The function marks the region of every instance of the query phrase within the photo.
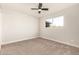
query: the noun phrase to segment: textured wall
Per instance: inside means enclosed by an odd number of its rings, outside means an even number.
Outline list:
[[[40,30],[41,28],[40,35],[41,37],[46,38],[60,42],[71,45],[79,47],[79,5],[75,5],[75,6],[70,7],[61,11],[55,13],[49,16],[45,17],[41,18],[40,21]],[[49,17],[49,18],[53,16],[53,17],[60,16],[64,16],[64,27],[60,28],[45,28],[45,20]]]
[[[33,17],[26,14],[21,13],[9,10],[8,11],[4,10],[3,9],[2,14],[3,20],[2,18],[3,22],[2,24],[3,24],[2,28],[3,26],[2,36],[3,40],[2,38],[2,44],[5,44],[18,41],[25,40],[38,37],[39,30],[39,26],[38,19]]]

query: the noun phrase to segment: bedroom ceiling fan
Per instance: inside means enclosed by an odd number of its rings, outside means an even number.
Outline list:
[[[48,11],[48,8],[42,8],[43,4],[41,3],[40,2],[37,8],[31,8],[31,10],[38,10],[39,15],[43,9],[43,11]]]

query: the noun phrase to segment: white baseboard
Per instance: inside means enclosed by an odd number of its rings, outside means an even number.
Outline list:
[[[74,44],[63,41],[59,40],[56,40],[51,38],[45,37],[40,37],[42,38],[54,41],[65,44],[72,46],[79,48],[79,45]],[[4,45],[17,42],[25,40],[31,40],[29,39],[39,38],[37,37],[32,37],[30,38],[24,38],[19,40],[7,42],[2,42],[2,45]]]
[[[30,38],[25,38],[13,41],[7,42],[2,42],[1,46],[2,45],[4,45],[13,43],[25,40],[28,40],[33,39],[38,37],[32,37]]]
[[[79,45],[74,44],[63,41],[57,40],[51,38],[45,37],[40,37],[42,38],[54,41],[61,43],[68,45],[79,48]]]

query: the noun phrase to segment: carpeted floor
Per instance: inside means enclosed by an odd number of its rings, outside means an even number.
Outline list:
[[[37,38],[35,39],[22,41],[15,43],[4,45],[2,46],[1,55],[74,55],[72,54],[77,55],[79,54],[79,48],[74,47],[63,44],[53,41],[41,38]]]

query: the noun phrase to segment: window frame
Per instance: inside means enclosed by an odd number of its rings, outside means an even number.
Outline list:
[[[64,25],[64,16],[55,16],[57,17],[52,17],[47,19],[46,22],[50,22],[49,26],[50,25],[48,28],[51,27],[63,27]],[[52,21],[51,22],[47,20],[51,20],[52,18]],[[58,22],[59,24],[59,25],[55,23]],[[59,21],[61,17],[61,19],[63,20]],[[62,23],[62,24],[61,25],[61,23]],[[46,24],[45,23],[45,25],[46,25]]]

